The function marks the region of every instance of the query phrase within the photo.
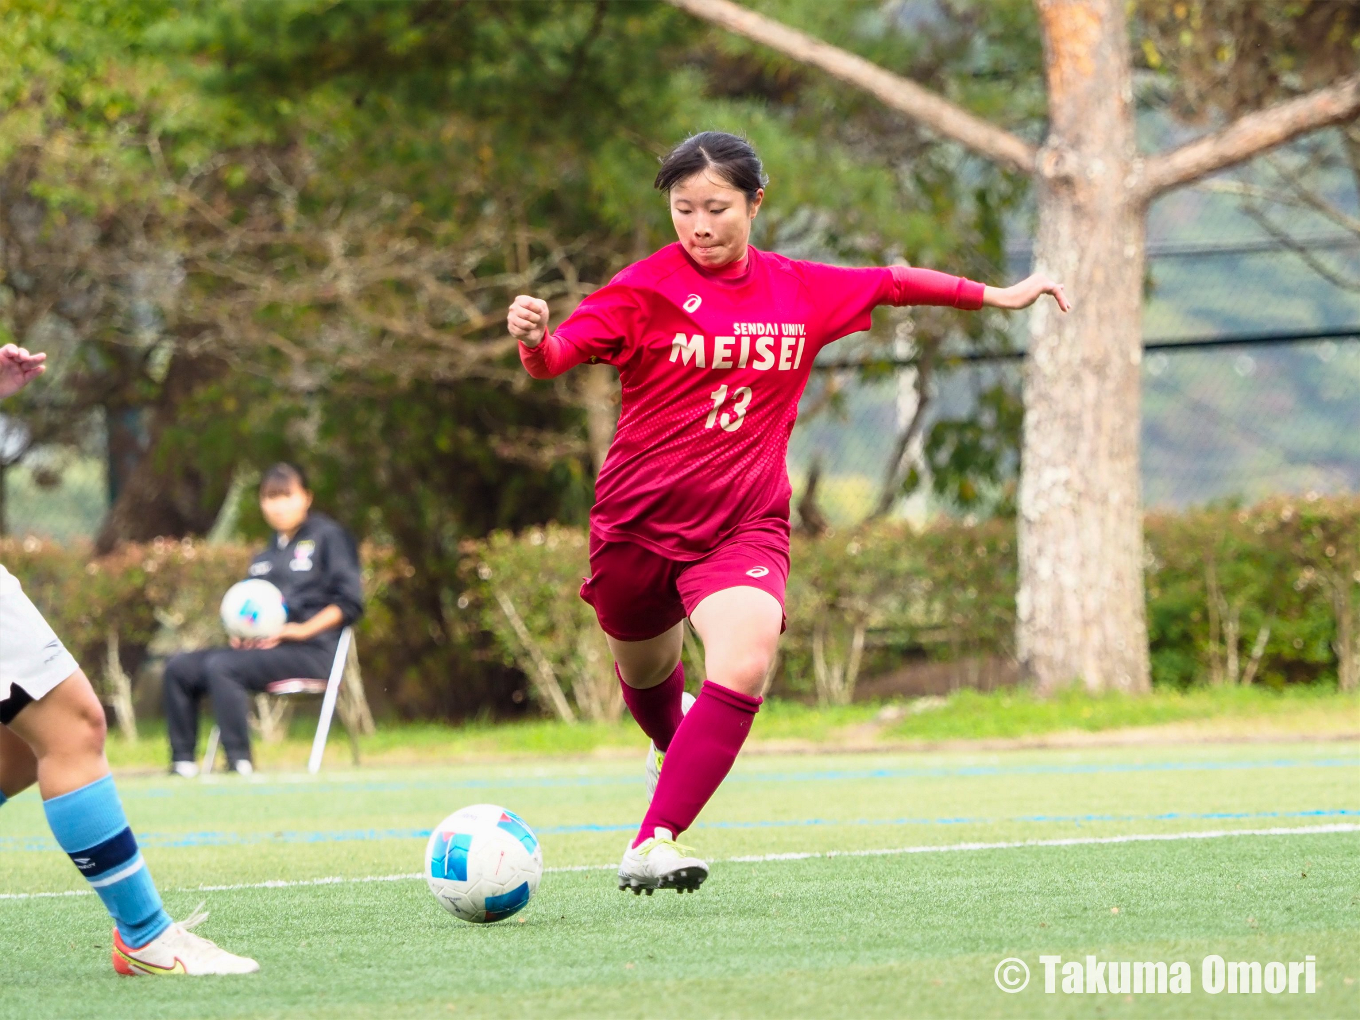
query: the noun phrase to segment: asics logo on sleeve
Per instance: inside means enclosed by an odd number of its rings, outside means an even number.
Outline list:
[[[762,578],[766,576],[770,573],[769,568],[762,566],[758,566],[749,569],[745,572],[747,576],[754,578]]]
[[[702,302],[702,298],[696,294],[690,294],[682,306],[687,313],[692,313],[698,309]]]

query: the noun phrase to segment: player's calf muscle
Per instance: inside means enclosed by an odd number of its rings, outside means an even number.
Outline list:
[[[31,748],[7,727],[0,725],[0,796],[11,799],[37,781],[37,760]]]

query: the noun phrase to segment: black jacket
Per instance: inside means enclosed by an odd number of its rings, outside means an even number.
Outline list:
[[[267,579],[281,591],[287,607],[289,622],[305,622],[328,605],[335,604],[343,613],[343,627],[353,623],[363,614],[363,589],[357,547],[353,539],[343,527],[326,515],[312,511],[289,543],[279,546],[279,535],[251,561],[249,577]],[[340,633],[338,628],[321,633],[311,640],[333,646]]]

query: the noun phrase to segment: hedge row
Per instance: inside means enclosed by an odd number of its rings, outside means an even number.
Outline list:
[[[0,540],[0,562],[23,583],[26,592],[96,684],[107,678],[110,652],[116,650],[121,668],[134,676],[149,656],[165,657],[178,651],[226,642],[217,612],[221,597],[229,586],[243,577],[256,549],[245,545],[214,544],[188,539],[125,545],[111,555],[95,559],[88,543],[65,545],[32,538]],[[401,576],[404,568],[384,549],[367,546],[362,551],[364,582],[370,601],[381,602],[385,586]],[[379,645],[394,639],[390,626],[371,635]]]
[[[1242,508],[1227,506],[1182,513],[1149,515],[1145,524],[1147,593],[1153,682],[1159,685],[1337,683],[1348,690],[1360,682],[1360,500],[1309,497]],[[1012,658],[1018,559],[1013,521],[995,520],[973,525],[944,520],[920,532],[903,522],[878,523],[815,540],[795,539],[787,604],[788,626],[772,688],[776,693],[813,694],[831,704],[850,700],[858,677],[893,669],[906,662]],[[588,569],[586,537],[578,530],[550,526],[516,535],[498,534],[466,548],[472,570],[459,604],[477,614],[505,659],[536,679],[535,693],[544,704],[564,702],[586,716],[617,708],[606,697],[613,683],[592,613],[574,594]],[[561,695],[544,693],[555,676]]]
[[[1146,572],[1153,679],[1158,685],[1335,683],[1350,689],[1360,681],[1360,500],[1312,497],[1146,518]],[[859,677],[890,670],[906,662],[1008,658],[1013,652],[1016,546],[1013,521],[993,520],[972,526],[948,520],[918,532],[902,522],[885,522],[794,544],[786,633],[773,690],[834,703],[849,700]],[[455,632],[478,650],[465,661],[482,661],[484,651],[524,675],[526,695],[543,711],[565,718],[615,719],[622,709],[606,647],[590,609],[575,594],[588,569],[586,535],[579,529],[550,526],[465,544],[461,590],[447,592],[445,613],[462,620]],[[251,548],[170,540],[129,547],[97,561],[86,548],[30,540],[0,540],[0,560],[15,574],[92,676],[103,675],[114,634],[124,670],[134,674],[147,657],[222,640],[215,610],[223,590],[244,574]],[[363,556],[370,609],[358,632],[369,685],[386,687],[385,665],[400,660],[404,635],[420,621],[403,620],[387,596],[415,576],[416,570],[381,547],[365,546]],[[408,716],[470,678],[433,672],[392,685],[381,705]],[[685,654],[691,675],[702,675],[702,655],[691,635]]]

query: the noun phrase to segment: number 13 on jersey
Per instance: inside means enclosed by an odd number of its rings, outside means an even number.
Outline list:
[[[738,387],[732,393],[733,402],[732,411],[720,411],[728,396],[728,386],[723,384],[710,394],[713,406],[707,417],[705,427],[711,429],[716,423],[726,432],[734,432],[741,426],[752,397],[752,389],[746,386]]]

